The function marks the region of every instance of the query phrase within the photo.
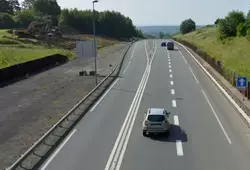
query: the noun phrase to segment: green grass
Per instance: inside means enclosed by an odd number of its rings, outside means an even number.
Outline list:
[[[41,47],[29,48],[3,47],[0,46],[0,69],[3,68],[11,66],[17,64],[21,63],[25,63],[25,62],[41,58],[47,56],[55,54],[60,54],[64,55],[68,57],[68,59],[73,59],[74,57],[74,53],[70,51],[57,49],[46,49]]]
[[[34,42],[28,39],[23,38],[19,39],[17,37],[7,33],[7,30],[0,30],[0,69],[3,68],[33,60],[55,54],[61,54],[67,56],[69,60],[75,58],[75,52],[72,50],[63,50],[64,48],[68,49],[68,47],[76,48],[75,47],[75,41],[64,41],[56,42],[53,46],[53,44],[49,46],[46,42]],[[111,39],[99,37],[97,37],[98,43],[98,48],[100,48],[118,43],[119,41]],[[84,39],[92,39],[92,35],[79,35],[79,37],[77,38]]]
[[[237,37],[228,39],[223,42],[225,43],[223,43],[217,39],[217,29],[214,27],[210,28],[204,28],[200,29],[188,34],[183,35],[179,34],[174,36],[174,38],[181,39],[193,44],[198,47],[203,51],[206,52],[212,57],[216,58],[217,60],[221,60],[226,68],[236,72],[237,74],[247,76],[250,80],[250,41],[249,41],[244,37]]]

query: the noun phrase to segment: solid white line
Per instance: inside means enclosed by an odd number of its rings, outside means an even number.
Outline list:
[[[132,52],[131,59],[134,57],[134,53],[137,45],[137,43],[136,43]]]
[[[179,126],[179,120],[177,115],[174,115],[174,124],[177,126]]]
[[[175,95],[175,90],[173,89],[171,89],[171,94],[174,95]]]
[[[183,152],[182,141],[178,140],[176,141],[177,155],[178,156],[183,156],[184,155]]]
[[[203,90],[201,90],[204,96],[207,101],[207,102],[209,105],[211,109],[219,124],[221,128],[229,143],[232,144],[230,139],[224,128],[217,115],[209,100],[207,96]]]
[[[172,81],[169,82],[171,83],[169,84],[174,85],[174,82]]]
[[[41,169],[41,170],[45,170],[50,163],[60,151],[69,140],[74,134],[77,130],[78,129],[74,129],[63,142],[56,150],[49,158],[46,163],[45,163]]]
[[[119,170],[120,167],[122,162],[123,158],[129,139],[135,120],[143,94],[144,91],[150,74],[151,66],[151,62],[148,62],[141,81],[134,98],[128,112],[125,120],[120,131],[110,155],[109,159],[106,165],[105,170],[113,170],[111,169]],[[157,46],[156,45],[155,50],[155,51],[152,57],[152,61],[155,55]],[[148,57],[147,51],[146,53],[147,57]],[[145,45],[146,47],[146,42]]]
[[[199,83],[194,73],[190,67],[189,68],[189,69],[191,72],[195,80],[196,80],[197,84],[199,84]]]
[[[173,78],[173,76],[174,75],[170,74],[170,78]]]
[[[202,65],[189,50],[183,45],[178,42],[174,41],[178,44],[185,49],[196,62],[200,67],[206,74],[216,85],[222,92],[226,97],[234,106],[241,114],[248,123],[250,126],[250,117],[247,116],[247,115],[241,108],[232,98],[223,88],[215,79]]]
[[[172,106],[174,107],[178,106],[176,104],[176,100],[172,100]]]
[[[127,66],[123,72],[123,74],[126,72],[130,65],[131,61],[130,60]]]
[[[90,110],[91,113],[103,99],[107,94],[119,80],[119,79],[120,78],[116,79],[112,85],[107,89],[109,90],[106,90],[106,91],[102,96],[95,104]]]
[[[169,68],[171,68],[171,65],[169,65]]]
[[[172,71],[170,68],[169,70],[170,74]]]
[[[169,65],[171,65],[171,62],[169,62]]]

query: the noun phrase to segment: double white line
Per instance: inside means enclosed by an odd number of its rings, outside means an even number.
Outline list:
[[[133,127],[136,117],[139,107],[145,88],[150,74],[151,68],[151,60],[152,61],[156,51],[156,46],[150,62],[148,58],[147,50],[146,45],[146,41],[145,43],[145,47],[147,58],[147,65],[145,70],[143,76],[136,93],[131,105],[124,122],[118,136],[116,141],[109,158],[105,168],[105,170],[119,170],[123,159],[124,155]]]

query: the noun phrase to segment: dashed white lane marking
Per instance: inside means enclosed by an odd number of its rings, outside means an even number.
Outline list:
[[[172,81],[169,82],[171,83],[169,84],[174,85],[174,82]]]
[[[171,65],[169,65],[169,68],[171,68]]]
[[[182,142],[181,140],[176,140],[176,146],[177,152],[177,156],[183,156],[184,155],[183,151]],[[179,126],[179,120],[177,115],[174,115],[174,124],[177,126]]]
[[[91,113],[103,99],[107,94],[113,87],[117,82],[118,82],[119,78],[115,80],[115,81],[109,88],[102,96],[95,104],[90,110]]]
[[[41,170],[45,170],[50,163],[60,151],[65,145],[74,134],[77,130],[78,129],[74,129],[63,142],[58,148],[51,156],[43,166],[41,169]]]
[[[207,96],[203,90],[201,90],[205,98],[211,109],[219,124],[223,132],[229,143],[229,144],[233,144],[232,143],[227,133],[224,128],[217,115],[213,107],[212,106],[212,105],[209,100]]]
[[[182,156],[185,154],[183,152],[182,141],[178,140],[176,141],[177,155],[178,156]]]
[[[174,115],[174,124],[177,126],[179,126],[179,120],[177,115]]]
[[[170,74],[172,71],[170,68],[169,70]]]
[[[173,78],[173,76],[174,75],[170,74],[170,78]]]
[[[194,73],[190,67],[189,68],[189,69],[191,72],[195,80],[196,80],[197,84],[199,84],[199,83]]]
[[[170,62],[171,61],[169,57],[168,61]]]
[[[172,100],[172,106],[175,107],[177,106],[176,101],[177,100]]]
[[[181,51],[179,51],[182,57],[186,64],[187,64],[187,62],[184,56]]]
[[[175,90],[173,89],[171,89],[171,94],[174,95],[175,95]]]
[[[171,65],[171,62],[169,62],[169,65]]]

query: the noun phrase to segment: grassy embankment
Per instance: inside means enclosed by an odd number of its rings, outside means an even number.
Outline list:
[[[174,38],[181,39],[193,44],[211,56],[218,60],[221,60],[226,68],[236,72],[238,74],[242,76],[247,76],[249,80],[250,78],[250,41],[243,37],[238,37],[227,39],[223,44],[221,41],[217,40],[217,29],[214,27],[207,27],[200,29],[185,35],[178,34],[174,36]]]
[[[17,64],[22,63],[40,58],[51,55],[56,54],[61,54],[67,56],[69,60],[75,58],[75,54],[74,50],[75,46],[75,41],[73,40],[66,40],[60,41],[55,43],[55,42],[48,45],[48,43],[35,40],[20,38],[15,37],[8,33],[7,34],[7,30],[0,30],[0,69],[3,68],[11,66]],[[98,44],[98,48],[100,48],[117,43],[118,41],[110,39],[99,37],[97,37]],[[77,38],[86,39],[90,39],[93,38],[89,35],[77,35]]]

